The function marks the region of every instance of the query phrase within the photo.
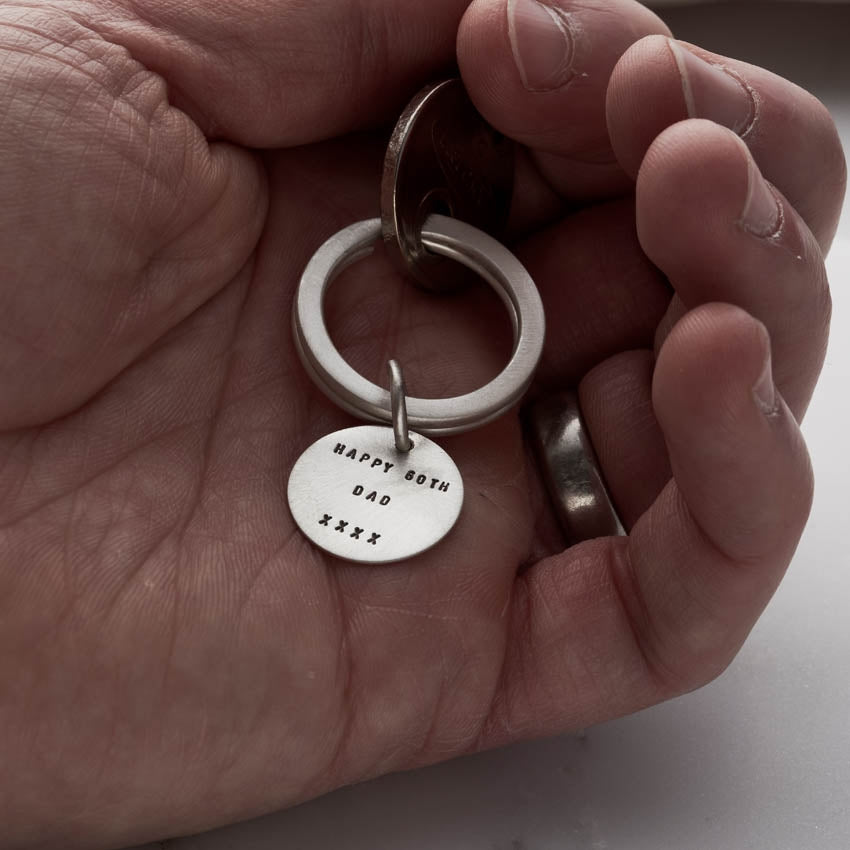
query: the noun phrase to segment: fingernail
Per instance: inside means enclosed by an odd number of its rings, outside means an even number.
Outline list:
[[[726,127],[741,135],[745,135],[752,127],[756,114],[756,95],[744,82],[727,70],[703,60],[672,39],[668,39],[668,44],[680,74],[683,93],[689,117],[707,119]]]
[[[747,231],[761,238],[775,238],[781,234],[784,222],[784,215],[779,200],[761,174],[752,158],[747,153],[748,163],[748,189],[744,209],[741,216],[740,223]]]
[[[752,391],[755,400],[762,413],[769,416],[777,414],[778,409],[776,389],[773,377],[772,366],[769,343],[767,349],[764,368]]]
[[[507,9],[509,35],[513,54],[523,86],[532,91],[551,91],[561,87],[573,76],[572,63],[574,51],[574,34],[568,15],[561,9],[533,0],[508,0]]]

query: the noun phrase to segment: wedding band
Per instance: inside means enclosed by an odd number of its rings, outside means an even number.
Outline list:
[[[475,227],[445,216],[432,215],[425,222],[421,238],[429,250],[458,261],[479,274],[495,289],[508,309],[514,329],[513,353],[505,369],[487,385],[466,395],[440,399],[405,398],[410,429],[428,436],[461,433],[480,426],[497,418],[515,405],[525,393],[541,356],[545,332],[545,321],[542,302],[532,279],[520,262],[505,246]],[[304,272],[296,295],[293,316],[294,338],[299,355],[307,371],[322,391],[339,406],[360,418],[390,424],[393,420],[390,393],[359,374],[343,359],[331,340],[325,323],[323,305],[326,294],[334,278],[350,265],[370,254],[382,231],[382,221],[376,218],[351,225],[330,238],[314,255]]]
[[[536,455],[541,474],[550,496],[555,513],[569,545],[596,538],[623,535],[625,532],[607,488],[589,433],[582,416],[577,394],[569,390],[544,399],[534,404],[528,411],[528,426],[529,438]]]

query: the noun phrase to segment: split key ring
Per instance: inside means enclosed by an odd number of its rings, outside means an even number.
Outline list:
[[[496,290],[508,310],[513,325],[514,341],[511,358],[501,373],[485,386],[464,395],[440,399],[405,398],[410,429],[425,435],[447,435],[461,433],[481,426],[496,419],[518,403],[529,386],[542,353],[545,334],[545,320],[542,302],[533,280],[518,259],[502,244],[482,231],[459,220],[432,214],[424,223],[422,241],[430,251],[461,263],[476,272]],[[372,219],[353,224],[328,239],[312,258],[302,276],[293,311],[293,325],[296,347],[305,368],[320,389],[336,404],[351,414],[369,421],[393,424],[391,393],[357,373],[342,357],[331,340],[324,318],[324,301],[333,280],[348,266],[369,255],[382,232],[381,219]]]

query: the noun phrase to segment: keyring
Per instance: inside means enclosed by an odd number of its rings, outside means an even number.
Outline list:
[[[286,491],[292,517],[305,536],[328,554],[356,563],[383,564],[413,557],[437,544],[454,527],[464,504],[462,473],[447,452],[428,437],[461,433],[485,425],[515,406],[528,388],[544,348],[545,320],[541,299],[527,270],[507,248],[475,225],[498,229],[508,218],[513,171],[511,146],[478,116],[458,80],[423,89],[404,113],[393,136],[385,162],[382,217],[355,223],[332,236],[319,248],[304,270],[295,298],[292,315],[293,339],[303,365],[317,386],[338,406],[360,419],[381,423],[344,428],[318,439],[303,452],[291,470]],[[452,398],[426,399],[407,396],[401,363],[389,360],[389,392],[356,371],[344,360],[328,334],[323,307],[336,277],[350,265],[368,256],[381,236],[390,243],[390,254],[421,285],[440,292],[463,284],[471,269],[493,287],[509,312],[515,338],[509,362],[496,378],[473,392]],[[470,219],[466,222],[434,213],[441,206]]]
[[[421,239],[429,250],[459,262],[476,272],[494,288],[508,309],[514,330],[514,346],[509,362],[499,375],[480,389],[461,396],[439,399],[406,398],[409,425],[415,432],[431,436],[461,433],[481,426],[497,418],[515,405],[528,388],[542,353],[545,331],[545,319],[541,299],[531,277],[516,257],[501,243],[469,224],[441,215],[432,215],[425,222]],[[351,414],[367,420],[390,424],[393,420],[390,393],[358,373],[341,356],[329,336],[324,317],[324,301],[333,280],[348,266],[369,255],[382,232],[382,221],[376,218],[351,225],[328,239],[312,258],[301,279],[293,312],[293,327],[296,346],[305,368],[319,387],[332,401]]]

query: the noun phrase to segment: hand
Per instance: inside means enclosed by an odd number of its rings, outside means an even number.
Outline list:
[[[406,3],[399,0],[241,3],[67,0],[54,4],[0,6],[0,187],[0,705],[0,813],[5,847],[109,847],[198,830],[295,803],[346,783],[535,735],[554,734],[638,709],[708,682],[730,662],[781,578],[805,524],[812,475],[798,427],[822,363],[830,311],[822,258],[836,227],[846,170],[827,111],[810,96],[766,71],[669,41],[659,19],[630,0],[535,3],[499,0]],[[367,569],[326,559],[294,529],[284,498],[288,472],[300,452],[321,435],[352,423],[313,387],[294,355],[288,319],[299,272],[324,237],[376,213],[384,133],[358,132],[391,120],[417,88],[449,66],[456,52],[470,95],[493,124],[525,145],[514,217],[518,251],[537,280],[546,305],[550,334],[535,393],[577,384],[602,465],[631,536],[561,548],[515,413],[480,431],[443,442],[464,474],[468,498],[457,529],[432,553],[401,565]],[[390,355],[400,358],[414,394],[447,396],[480,384],[502,367],[501,309],[483,288],[452,299],[425,297],[376,260],[354,266],[329,303],[335,338],[354,367],[377,379]]]

